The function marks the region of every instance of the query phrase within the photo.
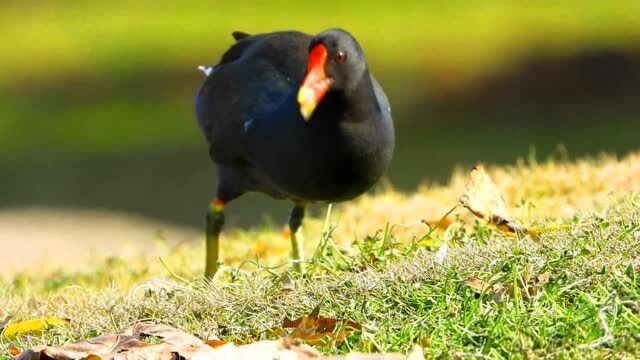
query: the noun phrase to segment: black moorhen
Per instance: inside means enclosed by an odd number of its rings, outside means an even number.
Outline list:
[[[236,43],[225,52],[217,66],[199,68],[207,75],[195,98],[195,110],[199,125],[209,144],[210,156],[218,170],[217,196],[208,208],[206,224],[206,277],[212,276],[218,268],[218,238],[223,225],[225,204],[249,191],[259,191],[276,198],[288,198],[295,203],[289,219],[294,267],[299,271],[303,260],[301,238],[299,232],[307,203],[344,201],[358,196],[367,190],[381,177],[391,161],[394,145],[394,130],[388,100],[382,88],[370,73],[361,47],[351,34],[343,30],[331,29],[314,36],[294,31],[286,31],[255,35],[233,32]]]

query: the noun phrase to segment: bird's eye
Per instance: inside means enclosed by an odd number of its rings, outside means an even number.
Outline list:
[[[336,62],[341,64],[342,63],[346,60],[346,54],[344,52],[340,51],[335,55],[334,59]]]

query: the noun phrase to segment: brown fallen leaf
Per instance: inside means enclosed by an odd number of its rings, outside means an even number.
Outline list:
[[[541,286],[543,286],[549,283],[551,279],[551,277],[549,273],[544,273],[536,276],[536,285]]]
[[[495,301],[501,301],[505,295],[513,295],[513,289],[511,285],[491,284],[487,283],[477,278],[469,278],[462,283],[467,286],[479,294],[487,294],[492,296]]]
[[[460,199],[461,204],[478,217],[484,219],[491,225],[495,227],[500,231],[509,234],[514,234],[518,232],[522,232],[522,228],[508,215],[505,201],[497,187],[486,172],[482,165],[476,165],[471,172],[471,179],[467,185],[464,193]]]
[[[135,360],[142,359],[175,360],[179,359],[190,360],[226,360],[230,359],[247,360],[270,360],[275,359],[310,360],[407,360],[405,356],[398,354],[362,354],[354,353],[343,356],[327,357],[323,356],[307,345],[301,344],[295,339],[283,339],[276,341],[262,341],[250,344],[239,346],[230,343],[214,348],[194,336],[165,325],[137,324],[119,334],[107,334],[88,340],[59,347],[43,346],[24,351],[18,356],[17,360],[39,360],[43,359],[66,360],[76,359],[101,360]],[[157,344],[149,344],[140,338],[144,335],[161,338],[161,342]]]
[[[289,274],[290,273],[284,272],[280,279],[281,289],[284,292],[294,292],[295,290],[295,286]]]
[[[8,349],[8,350],[11,355],[15,357],[19,355],[20,354],[20,350],[17,347],[13,346]]]
[[[494,182],[491,179],[482,165],[476,165],[471,172],[471,178],[466,187],[465,192],[460,198],[460,203],[472,213],[479,218],[485,219],[489,224],[501,232],[509,236],[515,236],[517,233],[530,235],[533,239],[538,239],[543,233],[569,229],[570,227],[566,225],[550,225],[542,227],[528,227],[517,224],[513,218],[508,214],[505,201]]]
[[[519,284],[520,288],[526,289],[526,292],[529,297],[535,297],[538,293],[540,289],[550,282],[551,278],[549,273],[544,273],[538,275],[533,278],[525,279],[526,284]]]
[[[333,341],[342,341],[355,330],[361,330],[361,326],[356,322],[323,317],[319,316],[321,305],[320,303],[311,313],[294,320],[286,318],[283,321],[283,329],[272,329],[270,333],[280,335],[292,339],[302,340],[310,344],[325,344],[326,340]],[[334,332],[338,324],[343,325],[343,331],[336,333]],[[285,330],[282,330],[288,328],[294,328],[293,332],[287,336]]]
[[[482,294],[482,293],[491,295],[495,301],[503,301],[505,296],[514,297],[514,285],[512,284],[502,285],[504,284],[489,283],[476,278],[469,278],[463,282],[463,284],[474,290],[477,294]],[[541,288],[549,282],[550,278],[548,273],[544,273],[536,276],[535,278],[530,277],[523,282],[517,282],[517,289],[530,298],[536,296]]]
[[[209,355],[214,349],[203,343],[200,339],[169,326],[139,323],[119,334],[105,334],[89,340],[63,346],[58,348],[45,346],[23,352],[18,358],[19,360],[40,359],[42,354],[57,360],[84,358],[93,356],[102,359],[137,359],[142,358],[165,359],[175,359],[174,353],[186,358],[191,358],[195,356]],[[152,345],[140,339],[144,335],[161,338],[161,343]]]
[[[217,340],[213,339],[215,340],[206,340],[203,342],[213,348],[217,348],[227,344],[227,342],[223,340]]]

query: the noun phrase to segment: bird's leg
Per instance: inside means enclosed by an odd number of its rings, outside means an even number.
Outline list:
[[[219,264],[219,236],[224,224],[224,209],[225,203],[217,198],[210,203],[207,213],[206,220],[206,248],[205,271],[205,277],[210,278],[217,272]]]
[[[293,267],[297,272],[302,272],[302,262],[304,261],[303,242],[302,229],[301,227],[305,212],[305,206],[301,204],[296,204],[292,209],[289,218],[289,227],[290,231],[292,252],[291,257],[293,261]]]

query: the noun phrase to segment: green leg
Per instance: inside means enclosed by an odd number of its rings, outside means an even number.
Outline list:
[[[302,229],[301,227],[305,212],[305,209],[304,205],[296,204],[291,211],[289,219],[289,224],[292,250],[291,257],[294,260],[293,265],[294,270],[302,273],[303,268],[302,263],[304,260],[303,244]]]
[[[206,218],[206,248],[205,271],[205,277],[210,278],[214,276],[218,269],[219,263],[219,236],[224,224],[224,203],[217,199],[210,204]]]

